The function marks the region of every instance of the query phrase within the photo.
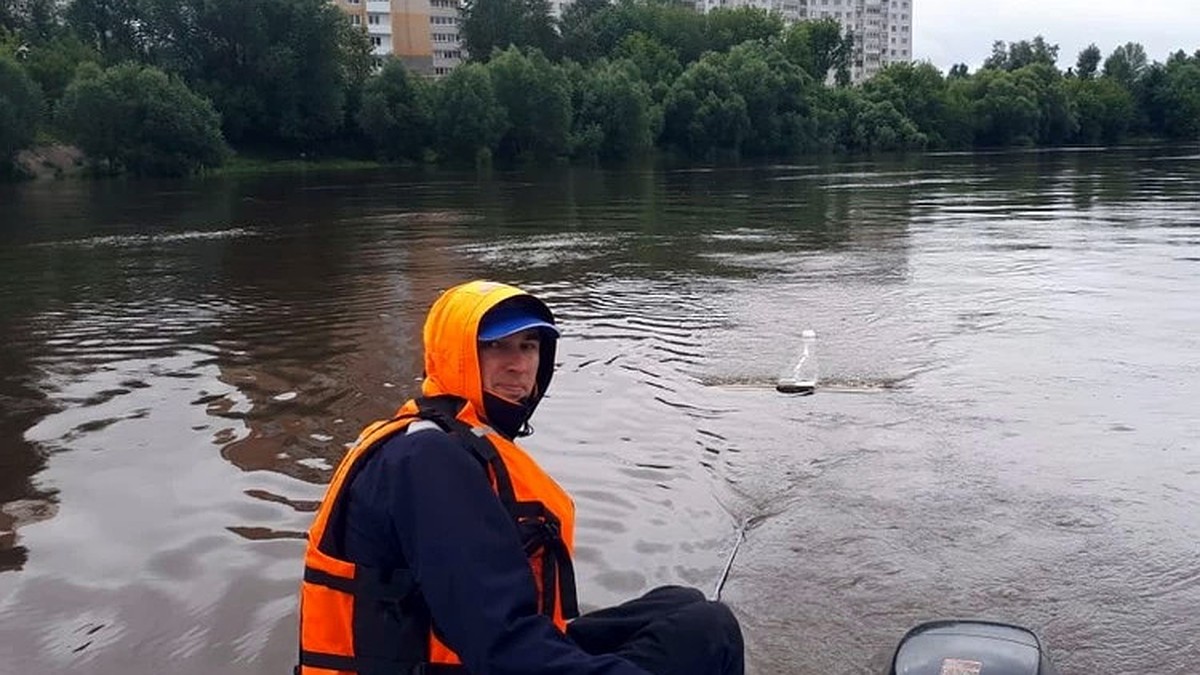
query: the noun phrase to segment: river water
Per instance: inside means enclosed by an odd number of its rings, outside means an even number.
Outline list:
[[[586,610],[668,583],[692,584],[712,594],[742,523],[749,525],[722,594],[743,622],[752,674],[868,673],[915,622],[940,617],[982,617],[1024,623],[1042,636],[1063,673],[1195,673],[1200,664],[1200,148],[1139,149],[947,155],[747,168],[313,174],[178,182],[52,182],[0,187],[0,673],[287,673],[295,650],[295,596],[304,532],[336,461],[363,424],[388,413],[416,388],[421,317],[439,290],[474,276],[514,282],[542,295],[557,312],[564,332],[556,377],[526,445],[577,499],[580,596]],[[779,395],[772,384],[795,356],[803,329],[815,329],[822,384],[813,397]]]

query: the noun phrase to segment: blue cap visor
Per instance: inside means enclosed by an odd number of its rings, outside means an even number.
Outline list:
[[[490,321],[486,316],[480,328],[478,336],[478,341],[490,341],[499,340],[519,332],[531,329],[538,329],[548,334],[552,338],[559,338],[559,332],[555,326],[537,315],[524,313],[513,316],[499,316]]]

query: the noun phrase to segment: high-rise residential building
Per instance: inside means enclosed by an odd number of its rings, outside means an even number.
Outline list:
[[[440,77],[445,75],[462,63],[466,56],[460,35],[461,19],[461,9],[460,0],[428,0],[430,8],[428,19],[433,59],[433,75]]]
[[[889,64],[912,61],[912,0],[841,0],[847,4],[853,1],[855,14],[851,20],[842,19],[844,25],[853,30],[855,42],[852,76],[853,81],[860,82],[873,76]],[[827,0],[832,3],[839,0]]]
[[[428,75],[434,74],[435,63],[431,19],[431,5],[440,0],[334,0],[335,4],[348,14],[353,25],[363,26],[372,43],[372,54],[381,59],[387,56],[393,56],[399,59],[412,71]]]
[[[854,35],[854,51],[851,66],[852,81],[861,82],[873,76],[888,64],[912,61],[912,0],[696,0],[697,10],[707,12],[713,9],[751,6],[778,12],[788,23],[805,20],[834,19]]]

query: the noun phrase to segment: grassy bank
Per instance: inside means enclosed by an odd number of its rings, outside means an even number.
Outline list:
[[[206,171],[204,175],[217,176],[235,176],[280,173],[300,173],[314,171],[343,171],[385,168],[393,165],[376,161],[335,157],[315,159],[299,158],[272,158],[268,157],[236,155],[230,158],[220,167]]]

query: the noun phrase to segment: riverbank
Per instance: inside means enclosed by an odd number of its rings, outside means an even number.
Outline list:
[[[84,175],[87,171],[86,155],[76,146],[57,143],[37,146],[19,152],[14,159],[18,176],[34,179],[59,179]]]
[[[206,171],[204,175],[224,176],[255,175],[273,173],[302,173],[310,171],[336,171],[374,169],[390,167],[396,165],[377,161],[348,158],[338,158],[334,157],[317,159],[301,158],[290,158],[286,159],[250,156],[234,156],[220,167]]]
[[[222,166],[203,172],[209,176],[239,176],[269,174],[303,173],[313,171],[348,171],[396,167],[398,164],[351,158],[333,157],[314,159],[302,157],[292,158],[246,155],[233,155]],[[17,180],[55,180],[71,178],[88,178],[111,177],[115,174],[95,171],[86,154],[79,147],[58,143],[40,145],[21,151],[14,160]]]

